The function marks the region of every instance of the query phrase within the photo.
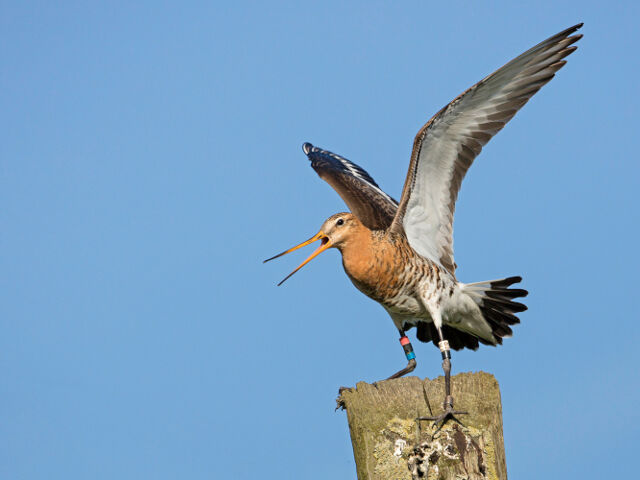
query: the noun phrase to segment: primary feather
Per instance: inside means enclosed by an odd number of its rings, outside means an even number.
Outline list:
[[[571,45],[580,39],[581,35],[569,36],[583,25],[578,24],[553,36],[525,52],[467,90],[442,109],[421,128],[415,139],[409,168],[397,213],[390,229],[398,233],[404,231],[412,248],[421,255],[439,263],[451,273],[455,273],[452,235],[455,204],[462,180],[472,163],[483,147],[516,113],[539,89],[553,78],[555,73],[566,63],[563,59],[578,48]]]

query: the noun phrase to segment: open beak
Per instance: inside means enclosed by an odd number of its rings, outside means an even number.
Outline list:
[[[332,243],[330,242],[328,237],[321,232],[320,232],[304,242],[266,260],[262,263],[264,263],[289,253],[312,243],[317,240],[321,239],[321,245],[304,261],[294,270],[281,281],[278,285],[278,287],[310,261],[318,255],[332,246]]]

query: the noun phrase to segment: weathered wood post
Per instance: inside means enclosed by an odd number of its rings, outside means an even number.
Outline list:
[[[460,373],[451,378],[456,410],[469,412],[458,417],[462,425],[450,419],[440,430],[430,421],[416,421],[416,417],[433,416],[442,413],[442,401],[444,397],[444,378],[422,380],[417,377],[408,377],[380,382],[375,386],[360,381],[355,389],[342,390],[337,403],[346,410],[359,480],[433,479],[444,480],[507,480],[502,424],[502,412],[499,388],[496,380],[490,373]]]

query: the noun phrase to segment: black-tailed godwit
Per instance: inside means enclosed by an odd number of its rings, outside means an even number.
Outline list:
[[[441,351],[445,381],[444,413],[432,420],[441,421],[456,413],[450,387],[451,350],[478,349],[479,343],[495,346],[512,334],[511,326],[520,322],[516,315],[527,307],[513,299],[527,295],[527,291],[510,287],[521,280],[519,276],[474,283],[463,283],[456,280],[452,238],[454,207],[463,177],[482,148],[516,113],[567,61],[562,60],[578,48],[573,45],[583,35],[573,35],[583,24],[578,24],[555,35],[525,52],[467,90],[442,109],[421,128],[415,138],[408,173],[399,203],[381,190],[371,176],[359,166],[336,154],[305,143],[302,148],[318,175],[330,184],[344,200],[352,213],[337,213],[325,221],[317,234],[308,240],[266,261],[273,259],[316,241],[321,240],[320,247],[278,285],[283,282],[324,250],[336,247],[341,253],[345,272],[359,290],[382,305],[387,310],[400,334],[400,341],[408,360],[407,366],[388,378],[397,378],[416,369],[416,359],[406,331],[416,326],[418,341],[432,341]]]

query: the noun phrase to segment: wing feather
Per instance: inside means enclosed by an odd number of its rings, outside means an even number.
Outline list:
[[[367,227],[373,230],[384,230],[390,226],[397,211],[398,202],[381,190],[372,177],[363,169],[354,163],[341,156],[314,146],[306,142],[303,146],[303,150],[311,162],[311,165],[320,177],[332,186],[345,202],[353,214]]]
[[[565,58],[578,48],[571,45],[580,39],[582,35],[570,36],[583,25],[578,24],[559,33],[542,42],[511,61],[467,90],[442,109],[421,128],[415,139],[409,168],[398,210],[390,229],[397,233],[404,232],[412,248],[421,255],[439,263],[453,274],[455,270],[452,235],[455,204],[462,181],[467,171],[482,148],[517,112],[541,87],[551,80],[557,71],[565,65]]]

